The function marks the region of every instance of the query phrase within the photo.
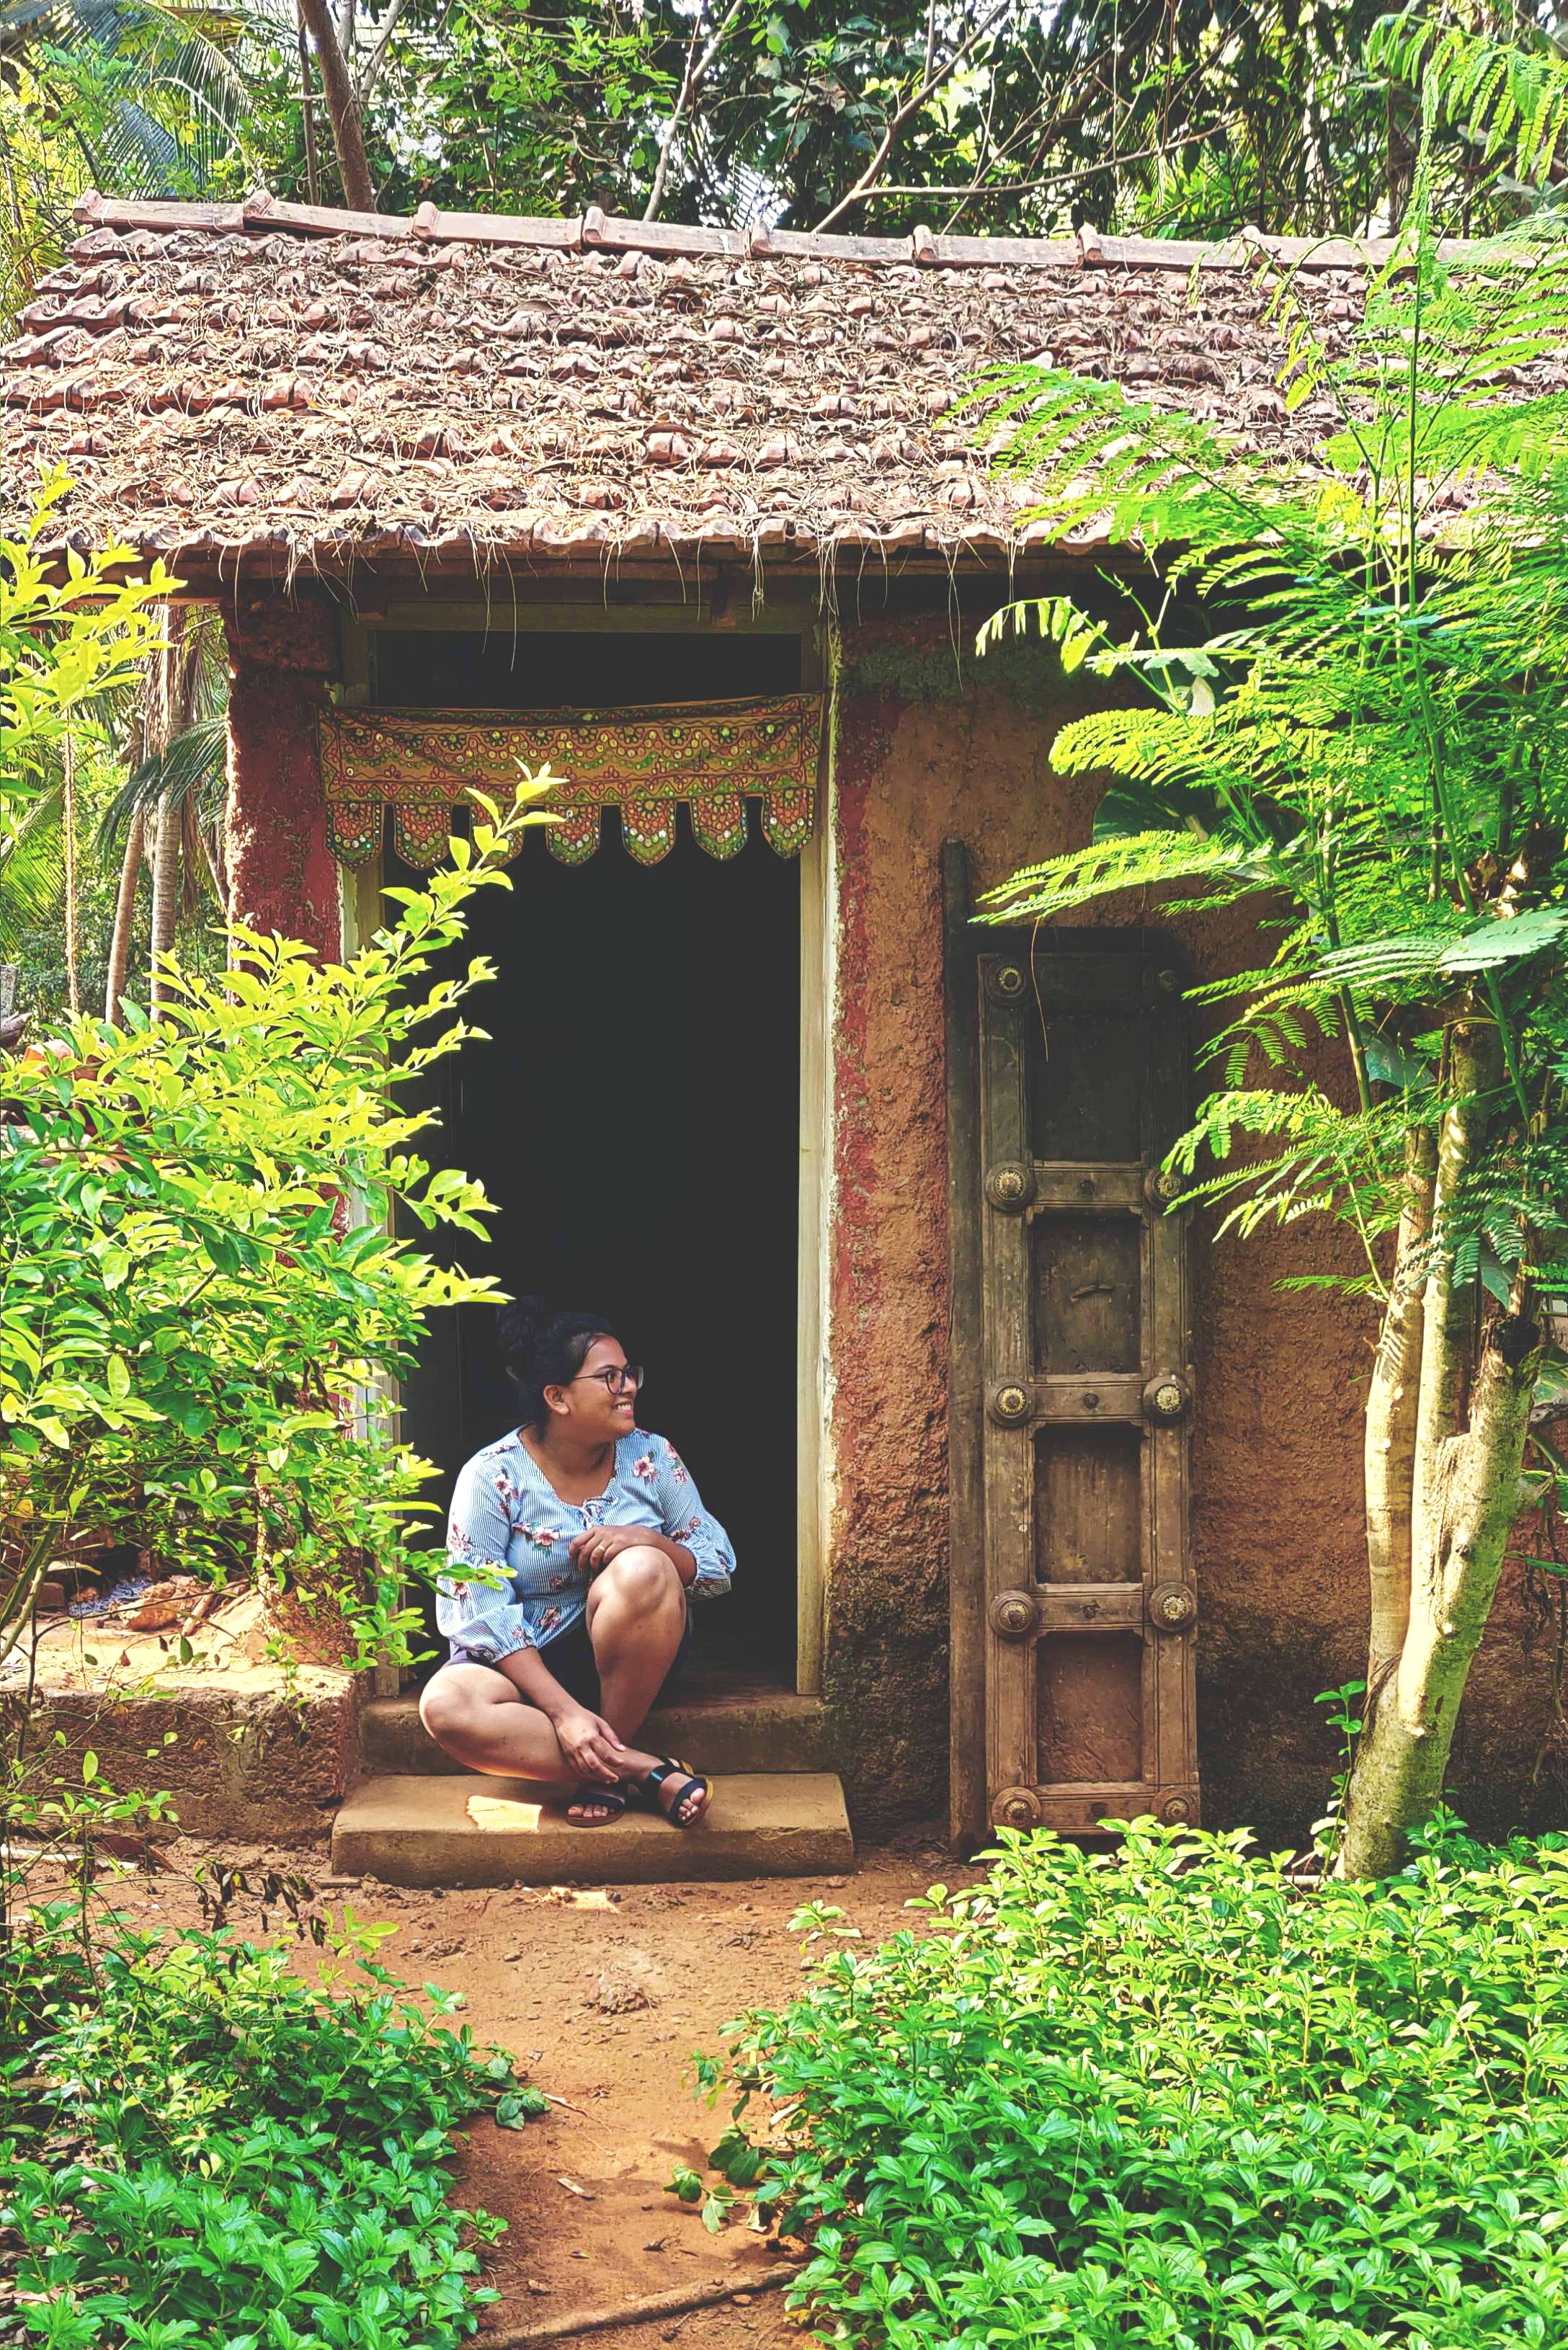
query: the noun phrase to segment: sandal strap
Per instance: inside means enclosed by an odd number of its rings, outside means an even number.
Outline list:
[[[710,1780],[678,1758],[664,1757],[635,1784],[649,1805],[658,1809],[678,1828],[687,1828],[696,1825],[695,1821],[685,1821],[680,1816],[682,1805],[699,1790],[711,1794]],[[672,1793],[672,1799],[668,1808],[659,1803],[658,1791],[676,1773],[685,1773],[682,1784]]]
[[[613,1783],[580,1782],[571,1802],[580,1808],[596,1805],[607,1809],[617,1817],[627,1810],[630,1792],[623,1780]]]

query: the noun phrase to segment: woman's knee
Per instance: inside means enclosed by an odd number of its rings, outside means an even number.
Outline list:
[[[609,1562],[597,1580],[607,1597],[612,1592],[639,1612],[650,1612],[672,1605],[681,1597],[680,1578],[672,1561],[662,1552],[651,1545],[628,1546]]]
[[[468,1684],[467,1675],[461,1667],[448,1667],[437,1671],[421,1695],[420,1715],[426,1731],[442,1746],[472,1731],[485,1708],[484,1702]]]

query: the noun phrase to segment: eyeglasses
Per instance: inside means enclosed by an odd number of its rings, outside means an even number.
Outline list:
[[[634,1393],[639,1391],[644,1380],[644,1369],[640,1365],[624,1364],[590,1374],[581,1374],[565,1384],[574,1384],[586,1379],[591,1379],[604,1384],[607,1393],[619,1394],[630,1389]]]

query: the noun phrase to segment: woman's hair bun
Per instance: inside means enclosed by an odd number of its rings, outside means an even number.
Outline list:
[[[504,1303],[498,1308],[496,1324],[499,1344],[510,1367],[516,1367],[518,1357],[525,1364],[533,1352],[548,1315],[544,1300],[536,1295],[522,1295]]]
[[[604,1315],[551,1309],[537,1296],[524,1295],[497,1308],[497,1336],[505,1367],[518,1393],[524,1426],[537,1425],[545,1415],[545,1388],[574,1380],[596,1338],[613,1336],[613,1324]]]

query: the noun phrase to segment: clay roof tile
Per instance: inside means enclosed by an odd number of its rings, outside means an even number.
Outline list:
[[[551,555],[763,546],[804,556],[836,544],[983,555],[1040,546],[1027,481],[993,478],[950,412],[978,375],[1028,356],[1136,386],[1141,397],[1218,420],[1306,470],[1331,420],[1319,400],[1288,413],[1276,384],[1286,349],[1270,299],[1281,265],[1320,325],[1342,335],[1359,315],[1366,272],[1388,248],[1296,248],[1251,238],[1212,248],[1137,240],[819,237],[779,230],[738,234],[587,216],[584,222],[488,219],[423,206],[414,221],[324,212],[261,197],[239,205],[91,198],[78,208],[84,230],[67,265],[46,276],[4,360],[7,463],[76,460],[58,527],[74,539],[283,551],[289,560],[348,562],[370,546],[441,553],[492,546]],[[173,539],[154,511],[183,513]]]

